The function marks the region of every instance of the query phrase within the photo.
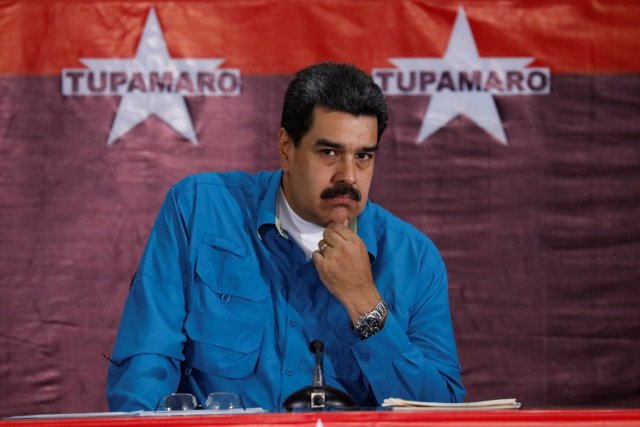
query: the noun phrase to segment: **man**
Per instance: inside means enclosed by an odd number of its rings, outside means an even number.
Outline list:
[[[446,269],[433,243],[419,231],[367,200],[380,138],[387,124],[387,107],[382,93],[367,74],[347,64],[324,63],[301,70],[290,84],[285,97],[278,147],[282,170],[252,175],[240,172],[199,174],[182,180],[169,191],[152,231],[124,309],[108,377],[107,394],[111,410],[154,409],[161,397],[177,391],[193,393],[201,404],[212,391],[232,392],[240,395],[246,405],[279,411],[288,395],[310,383],[315,359],[307,344],[316,338],[325,342],[325,382],[348,392],[360,406],[376,406],[388,397],[447,402],[461,401],[464,397],[448,305]]]

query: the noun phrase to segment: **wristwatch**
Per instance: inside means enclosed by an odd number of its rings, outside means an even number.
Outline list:
[[[367,338],[377,333],[383,328],[384,324],[383,320],[388,310],[388,307],[384,299],[381,298],[377,305],[370,312],[363,315],[357,320],[354,328],[363,338]]]

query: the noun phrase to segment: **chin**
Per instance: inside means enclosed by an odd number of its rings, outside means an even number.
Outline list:
[[[328,223],[341,223],[345,221],[347,219],[354,217],[354,213],[350,210],[344,209],[339,209],[337,212],[335,211],[331,213]]]

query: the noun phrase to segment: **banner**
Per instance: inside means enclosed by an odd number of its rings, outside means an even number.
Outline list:
[[[284,92],[295,71],[320,61],[350,62],[370,73],[387,96],[391,117],[377,156],[371,199],[425,232],[438,245],[447,266],[453,320],[468,401],[515,397],[527,407],[636,407],[640,399],[640,292],[640,121],[640,60],[635,50],[640,36],[640,9],[634,1],[440,2],[433,0],[362,1],[241,0],[237,1],[126,2],[6,1],[0,4],[0,373],[0,416],[107,410],[104,389],[108,361],[126,295],[159,206],[170,186],[186,175],[206,171],[277,169],[277,138]]]

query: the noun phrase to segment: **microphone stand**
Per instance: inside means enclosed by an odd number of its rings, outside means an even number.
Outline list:
[[[303,388],[291,394],[283,403],[283,407],[289,411],[297,409],[307,409],[318,410],[330,408],[350,410],[357,409],[357,405],[349,395],[341,390],[324,384],[324,378],[322,360],[322,355],[324,344],[319,340],[315,340],[310,343],[309,350],[315,354],[315,366],[313,376],[312,385]]]

